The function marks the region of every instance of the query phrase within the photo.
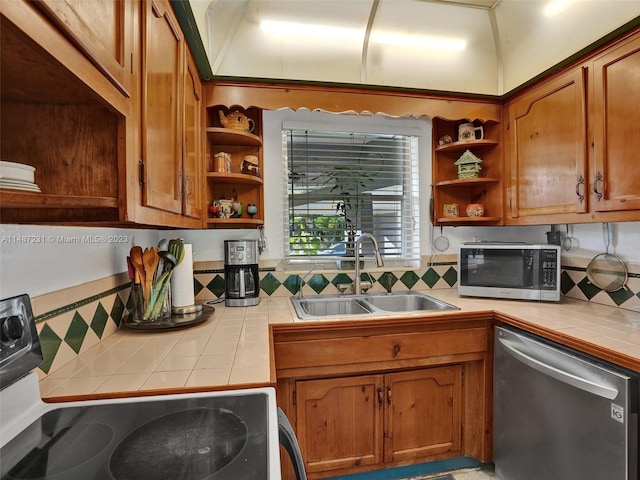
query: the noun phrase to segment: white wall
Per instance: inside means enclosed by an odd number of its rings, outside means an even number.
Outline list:
[[[108,228],[94,228],[29,226],[2,224],[0,228],[0,298],[6,298],[25,293],[34,296],[78,285],[127,271],[126,257],[134,243],[143,246],[152,246],[157,244],[159,240],[158,231]]]
[[[500,61],[502,66],[504,87],[497,93],[502,94],[508,92],[574,54],[632,20],[640,14],[640,2],[636,0],[601,0],[577,1],[565,10],[553,16],[545,15],[544,10],[548,3],[537,0],[502,0],[495,10],[501,56]]]

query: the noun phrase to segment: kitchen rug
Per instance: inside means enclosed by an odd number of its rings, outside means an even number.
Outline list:
[[[446,474],[446,475],[433,476],[429,476],[413,477],[406,480],[455,480],[454,476],[450,474]]]

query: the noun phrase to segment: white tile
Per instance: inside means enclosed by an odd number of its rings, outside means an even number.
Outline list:
[[[193,387],[217,385],[225,385],[229,383],[230,368],[216,368],[214,369],[198,369],[192,371],[185,385],[187,387]]]
[[[136,391],[140,389],[150,375],[150,373],[134,373],[130,374],[118,374],[108,377],[105,382],[96,389],[94,393],[102,393],[119,392]]]
[[[186,370],[192,370],[196,364],[199,356],[183,356],[167,355],[158,365],[156,368],[156,372],[164,372]]]
[[[97,388],[109,378],[109,375],[92,375],[94,376],[82,377],[76,377],[68,379],[63,383],[49,392],[46,396],[50,397],[80,395],[85,395],[89,393],[93,393]]]
[[[184,387],[188,378],[191,373],[191,370],[186,370],[184,371],[158,372],[152,373],[141,387],[141,390],[148,390],[176,388]]]

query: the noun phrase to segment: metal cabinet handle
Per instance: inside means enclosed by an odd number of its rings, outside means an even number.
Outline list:
[[[381,386],[377,387],[378,405],[379,408],[382,408],[383,404],[383,390]]]
[[[391,386],[389,385],[386,386],[387,400],[387,406],[390,406],[391,404]]]
[[[192,179],[190,178],[188,174],[185,177],[185,195],[187,203],[188,203],[190,196],[193,194],[194,190],[194,183]]]
[[[593,183],[593,191],[597,200],[599,201],[602,199],[603,195],[603,189],[604,183],[602,174],[598,171],[596,175],[595,179]]]
[[[584,183],[585,183],[583,175],[579,175],[576,186],[576,194],[580,203],[584,202]]]

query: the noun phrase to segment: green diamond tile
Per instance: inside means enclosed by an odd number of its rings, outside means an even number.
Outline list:
[[[413,287],[419,280],[420,279],[417,274],[413,271],[407,271],[400,277],[400,281],[409,289],[413,288]]]
[[[320,274],[315,274],[308,280],[307,284],[319,295],[330,283],[324,275]]]
[[[338,284],[348,284],[353,283],[353,279],[348,275],[344,273],[340,273],[334,277],[331,282],[336,288]]]
[[[577,285],[580,290],[585,296],[589,300],[595,296],[595,295],[601,291],[601,290],[590,282],[586,276]]]
[[[64,341],[77,353],[79,353],[83,342],[89,327],[80,314],[76,312],[73,318],[65,336]]]
[[[282,284],[286,289],[294,295],[300,290],[301,278],[299,275],[289,275]]]
[[[421,278],[430,288],[433,288],[435,284],[439,281],[441,277],[440,276],[433,268],[429,268],[423,275]]]
[[[205,287],[194,277],[194,296],[197,296]]]
[[[45,323],[39,334],[39,339],[43,355],[43,361],[39,367],[45,374],[49,372],[54,359],[63,340]]]
[[[132,312],[134,309],[135,300],[134,302],[134,296],[132,295],[133,289],[130,289],[129,291],[129,295],[126,303],[126,307],[127,311]]]
[[[564,270],[563,272],[562,270],[560,282],[561,280],[561,292],[565,295],[576,285],[575,283],[570,276]]]
[[[109,318],[109,314],[107,312],[104,308],[101,302],[98,302],[98,306],[90,324],[91,329],[95,332],[98,338],[102,338],[103,333],[107,322]]]
[[[120,325],[125,310],[125,306],[120,297],[120,295],[115,295],[115,298],[110,314],[111,319],[117,324],[115,325]]]
[[[615,303],[619,306],[634,296],[633,292],[626,286],[614,292],[608,292],[609,295]]]
[[[391,272],[385,272],[379,276],[378,279],[378,283],[380,283],[385,289],[388,288],[390,281],[391,290],[398,281],[398,278]]]
[[[266,293],[270,296],[279,288],[281,284],[276,277],[269,273],[260,281],[260,288]]]
[[[456,269],[452,267],[450,267],[445,273],[442,277],[447,283],[448,285],[452,287],[456,284],[458,276],[457,273]]]
[[[213,279],[206,285],[206,288],[219,298],[224,294],[226,289],[225,282],[224,278],[219,275],[215,275]]]

